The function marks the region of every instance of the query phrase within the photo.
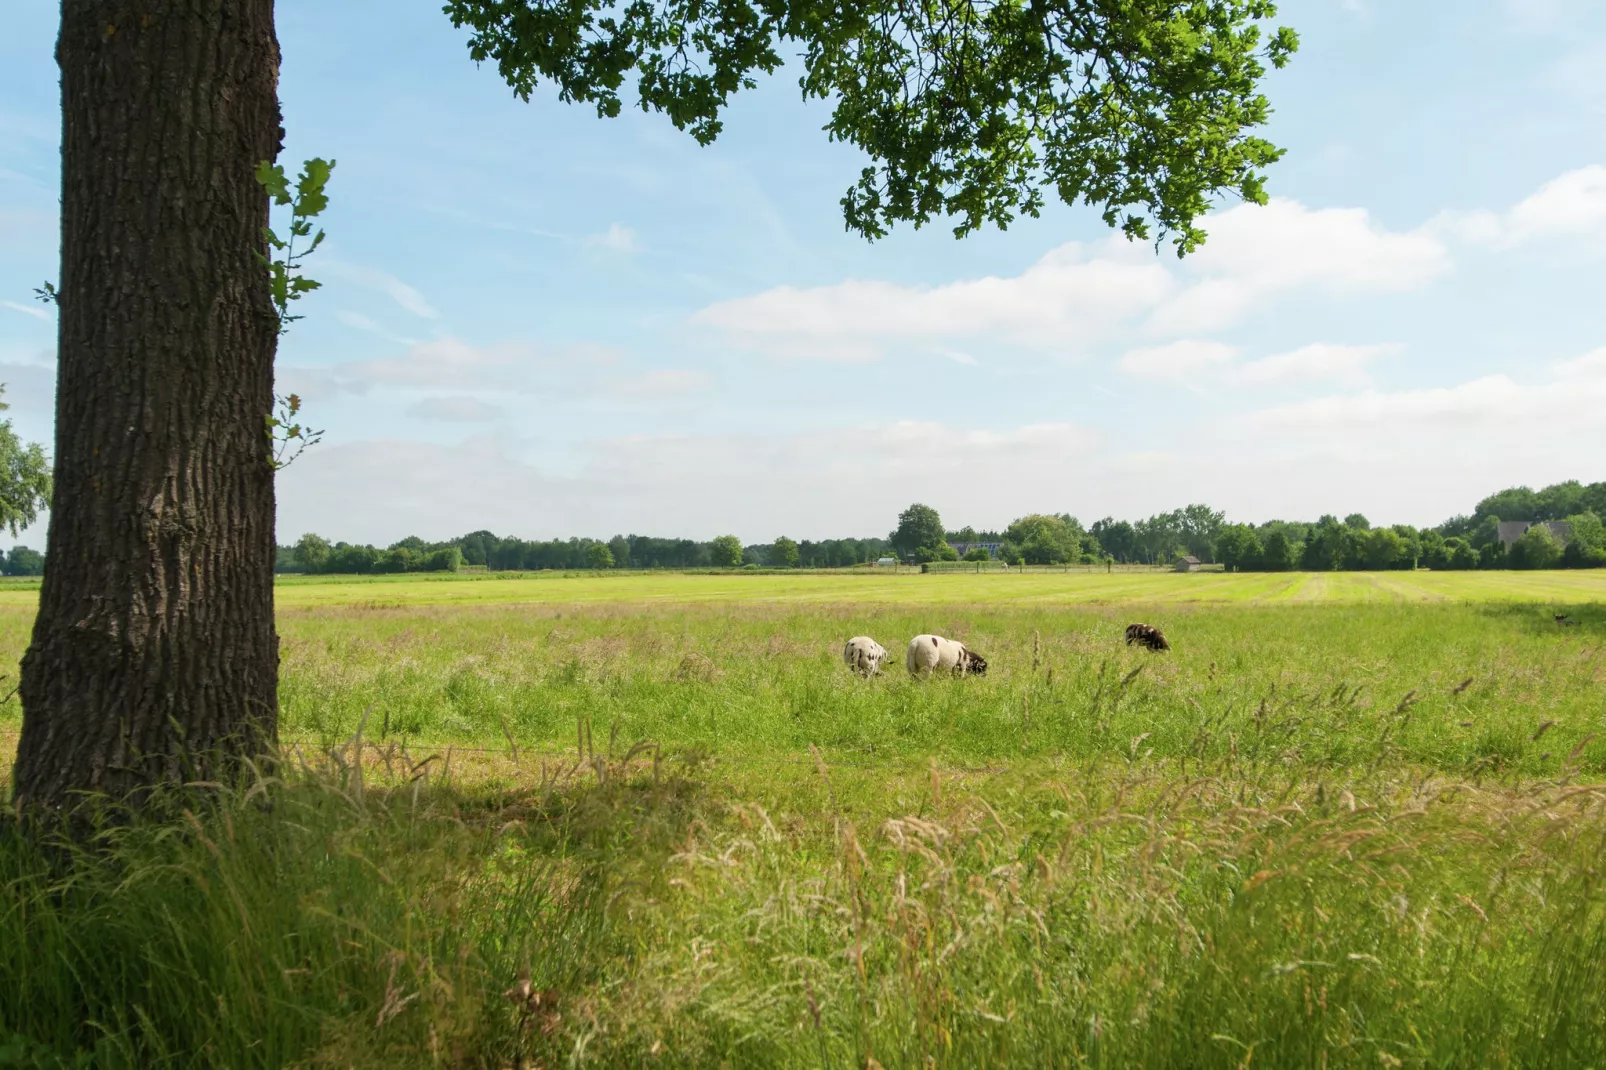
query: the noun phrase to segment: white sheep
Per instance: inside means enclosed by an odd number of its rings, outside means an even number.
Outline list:
[[[984,675],[987,667],[985,658],[967,649],[963,643],[931,634],[922,634],[911,640],[906,652],[906,666],[911,675],[928,675],[939,670],[949,671],[958,674]]]
[[[879,674],[888,656],[887,650],[873,639],[867,636],[856,636],[847,641],[843,652],[844,661],[852,671],[866,678]]]

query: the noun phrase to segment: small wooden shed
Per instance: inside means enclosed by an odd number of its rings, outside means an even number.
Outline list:
[[[1197,557],[1190,555],[1179,556],[1175,564],[1175,571],[1182,572],[1190,572],[1199,571],[1203,566],[1203,562]]]

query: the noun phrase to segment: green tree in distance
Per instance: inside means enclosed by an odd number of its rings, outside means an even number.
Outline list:
[[[31,548],[19,545],[13,547],[4,557],[3,565],[0,569],[6,576],[39,576],[43,574],[45,561],[44,556]]]
[[[1081,550],[1079,528],[1074,528],[1064,517],[1047,514],[1033,514],[1014,520],[1004,533],[1004,544],[1007,549],[1006,560],[1017,556],[1029,564],[1057,564],[1080,559]]]
[[[921,564],[937,561],[959,561],[959,555],[956,549],[945,540],[934,546],[921,546],[914,553],[914,559]]]
[[[1509,560],[1512,567],[1520,569],[1546,569],[1556,567],[1563,555],[1563,547],[1546,525],[1540,523],[1531,527],[1512,543],[1509,553]]]
[[[916,502],[899,514],[896,528],[888,537],[888,541],[899,557],[905,559],[917,556],[921,549],[934,549],[946,544],[946,530],[937,511],[932,507]]]
[[[49,503],[52,491],[51,469],[42,446],[36,443],[24,443],[13,430],[12,421],[8,418],[0,421],[0,523],[14,536],[37,520],[41,511]],[[3,401],[4,386],[0,384],[0,412],[8,411],[9,405]]]
[[[1252,527],[1242,524],[1223,525],[1213,544],[1214,560],[1222,564],[1230,572],[1261,568],[1265,564],[1264,553],[1258,536]]]
[[[774,542],[769,553],[769,564],[777,567],[796,568],[799,562],[800,556],[798,544],[793,540],[785,536],[780,536]]]
[[[1283,530],[1275,530],[1265,540],[1262,555],[1262,567],[1268,571],[1292,571],[1298,559],[1296,548]]]
[[[331,547],[328,541],[313,532],[302,536],[294,546],[294,556],[297,563],[309,573],[323,572],[328,566],[331,554]]]
[[[586,548],[585,554],[588,567],[592,569],[609,569],[614,567],[615,562],[612,552],[607,544],[599,543],[594,543]]]
[[[264,256],[269,193],[255,176],[282,144],[273,0],[196,0],[142,19],[137,5],[63,3],[57,46],[63,105],[56,468],[44,584],[21,680],[24,719],[12,784],[16,804],[60,809],[85,791],[124,798],[160,782],[222,779],[277,738],[277,647],[273,611],[273,459],[264,440],[280,321]],[[1271,115],[1260,86],[1268,65],[1282,66],[1297,46],[1292,30],[1264,31],[1277,8],[1267,0],[1070,0],[1060,3],[919,4],[798,0],[448,0],[444,11],[467,36],[471,58],[491,63],[521,99],[550,82],[560,96],[617,116],[629,96],[705,144],[717,137],[730,98],[795,56],[803,96],[830,102],[827,136],[860,148],[868,162],[841,202],[847,228],[868,238],[947,216],[958,234],[1039,214],[1046,192],[1090,206],[1133,239],[1171,240],[1180,256],[1205,239],[1201,218],[1219,194],[1264,203],[1264,171],[1282,152],[1255,132]],[[208,301],[193,300],[193,279],[207,279]],[[86,629],[81,606],[102,606]],[[148,523],[153,509],[180,522]],[[129,655],[104,657],[109,641]]]
[[[715,537],[710,546],[710,561],[717,567],[733,568],[742,565],[744,547],[739,538],[733,535]]]

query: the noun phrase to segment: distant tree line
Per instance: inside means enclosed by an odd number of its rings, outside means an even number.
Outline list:
[[[325,573],[348,574],[455,571],[465,566],[501,571],[739,567],[847,567],[871,562],[887,553],[887,541],[880,539],[836,539],[798,542],[783,536],[768,544],[745,545],[734,535],[721,536],[710,541],[620,535],[606,541],[588,538],[542,541],[498,536],[482,529],[447,541],[430,543],[414,535],[382,548],[364,544],[332,543],[317,534],[307,534],[291,546],[279,546],[275,570],[282,573]]]
[[[1210,559],[1234,571],[1435,569],[1517,569],[1590,568],[1606,566],[1606,528],[1599,517],[1606,514],[1606,482],[1590,484],[1568,481],[1536,491],[1523,487],[1505,490],[1481,500],[1471,515],[1459,515],[1435,527],[1418,529],[1405,524],[1374,528],[1363,515],[1323,516],[1315,524],[1275,521],[1260,525],[1222,525],[1214,540]],[[1498,537],[1501,521],[1526,521],[1534,524],[1508,545]],[[1568,531],[1559,538],[1544,521],[1566,521]]]
[[[276,572],[356,574],[457,571],[463,563],[462,551],[454,544],[429,544],[413,535],[384,549],[368,545],[340,542],[332,543],[317,534],[308,533],[290,547],[280,547],[276,559]]]
[[[1005,531],[945,530],[935,509],[917,503],[902,513],[888,541],[904,561],[958,560],[963,546],[966,560],[1000,559],[1011,564],[1169,564],[1186,555],[1236,571],[1443,569],[1498,569],[1589,568],[1606,566],[1606,482],[1587,484],[1569,480],[1537,491],[1524,487],[1505,490],[1481,500],[1471,515],[1459,515],[1431,529],[1400,525],[1374,527],[1363,514],[1325,515],[1313,522],[1275,520],[1256,525],[1227,523],[1223,513],[1200,503],[1132,522],[1106,517],[1086,528],[1070,514],[1035,514],[1016,519]],[[1508,545],[1498,537],[1501,521],[1525,521],[1535,524]],[[1541,522],[1566,521],[1566,533],[1560,536]]]
[[[918,502],[902,512],[888,537],[796,541],[784,535],[769,543],[745,544],[732,534],[705,541],[637,535],[542,541],[499,536],[483,530],[433,544],[413,535],[384,548],[335,542],[310,534],[278,551],[279,572],[360,573],[454,571],[465,566],[501,570],[749,568],[835,568],[865,565],[889,556],[906,563],[1000,559],[1008,563],[1037,565],[1113,563],[1167,565],[1186,555],[1236,571],[1543,568],[1606,567],[1606,484],[1571,481],[1540,489],[1510,488],[1481,500],[1471,515],[1459,515],[1435,527],[1373,526],[1364,515],[1323,516],[1314,521],[1274,520],[1259,524],[1227,523],[1223,513],[1200,503],[1132,522],[1106,517],[1086,527],[1069,513],[1038,513],[1017,518],[1005,530],[947,529],[936,509]],[[38,575],[43,569],[43,556],[19,546],[2,560],[7,575]],[[1507,546],[1497,535],[1501,521],[1565,521],[1571,530],[1561,537],[1539,522]]]

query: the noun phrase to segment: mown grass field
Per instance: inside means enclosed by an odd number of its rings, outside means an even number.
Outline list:
[[[1606,576],[1564,572],[1447,574],[605,575],[286,581],[280,584],[284,761],[259,785],[190,806],[178,825],[119,827],[95,856],[64,862],[9,829],[0,850],[8,913],[0,928],[0,1065],[110,1065],[1183,1066],[1606,1066],[1606,695]],[[901,668],[902,643],[923,630],[958,636],[990,659],[985,679],[910,681]],[[36,592],[0,587],[0,657],[14,680]],[[884,679],[857,681],[840,664],[841,641],[860,632],[880,638],[898,660]],[[1164,627],[1175,649],[1153,656],[1120,642],[1133,619]],[[0,708],[0,738],[15,739],[15,701]]]

